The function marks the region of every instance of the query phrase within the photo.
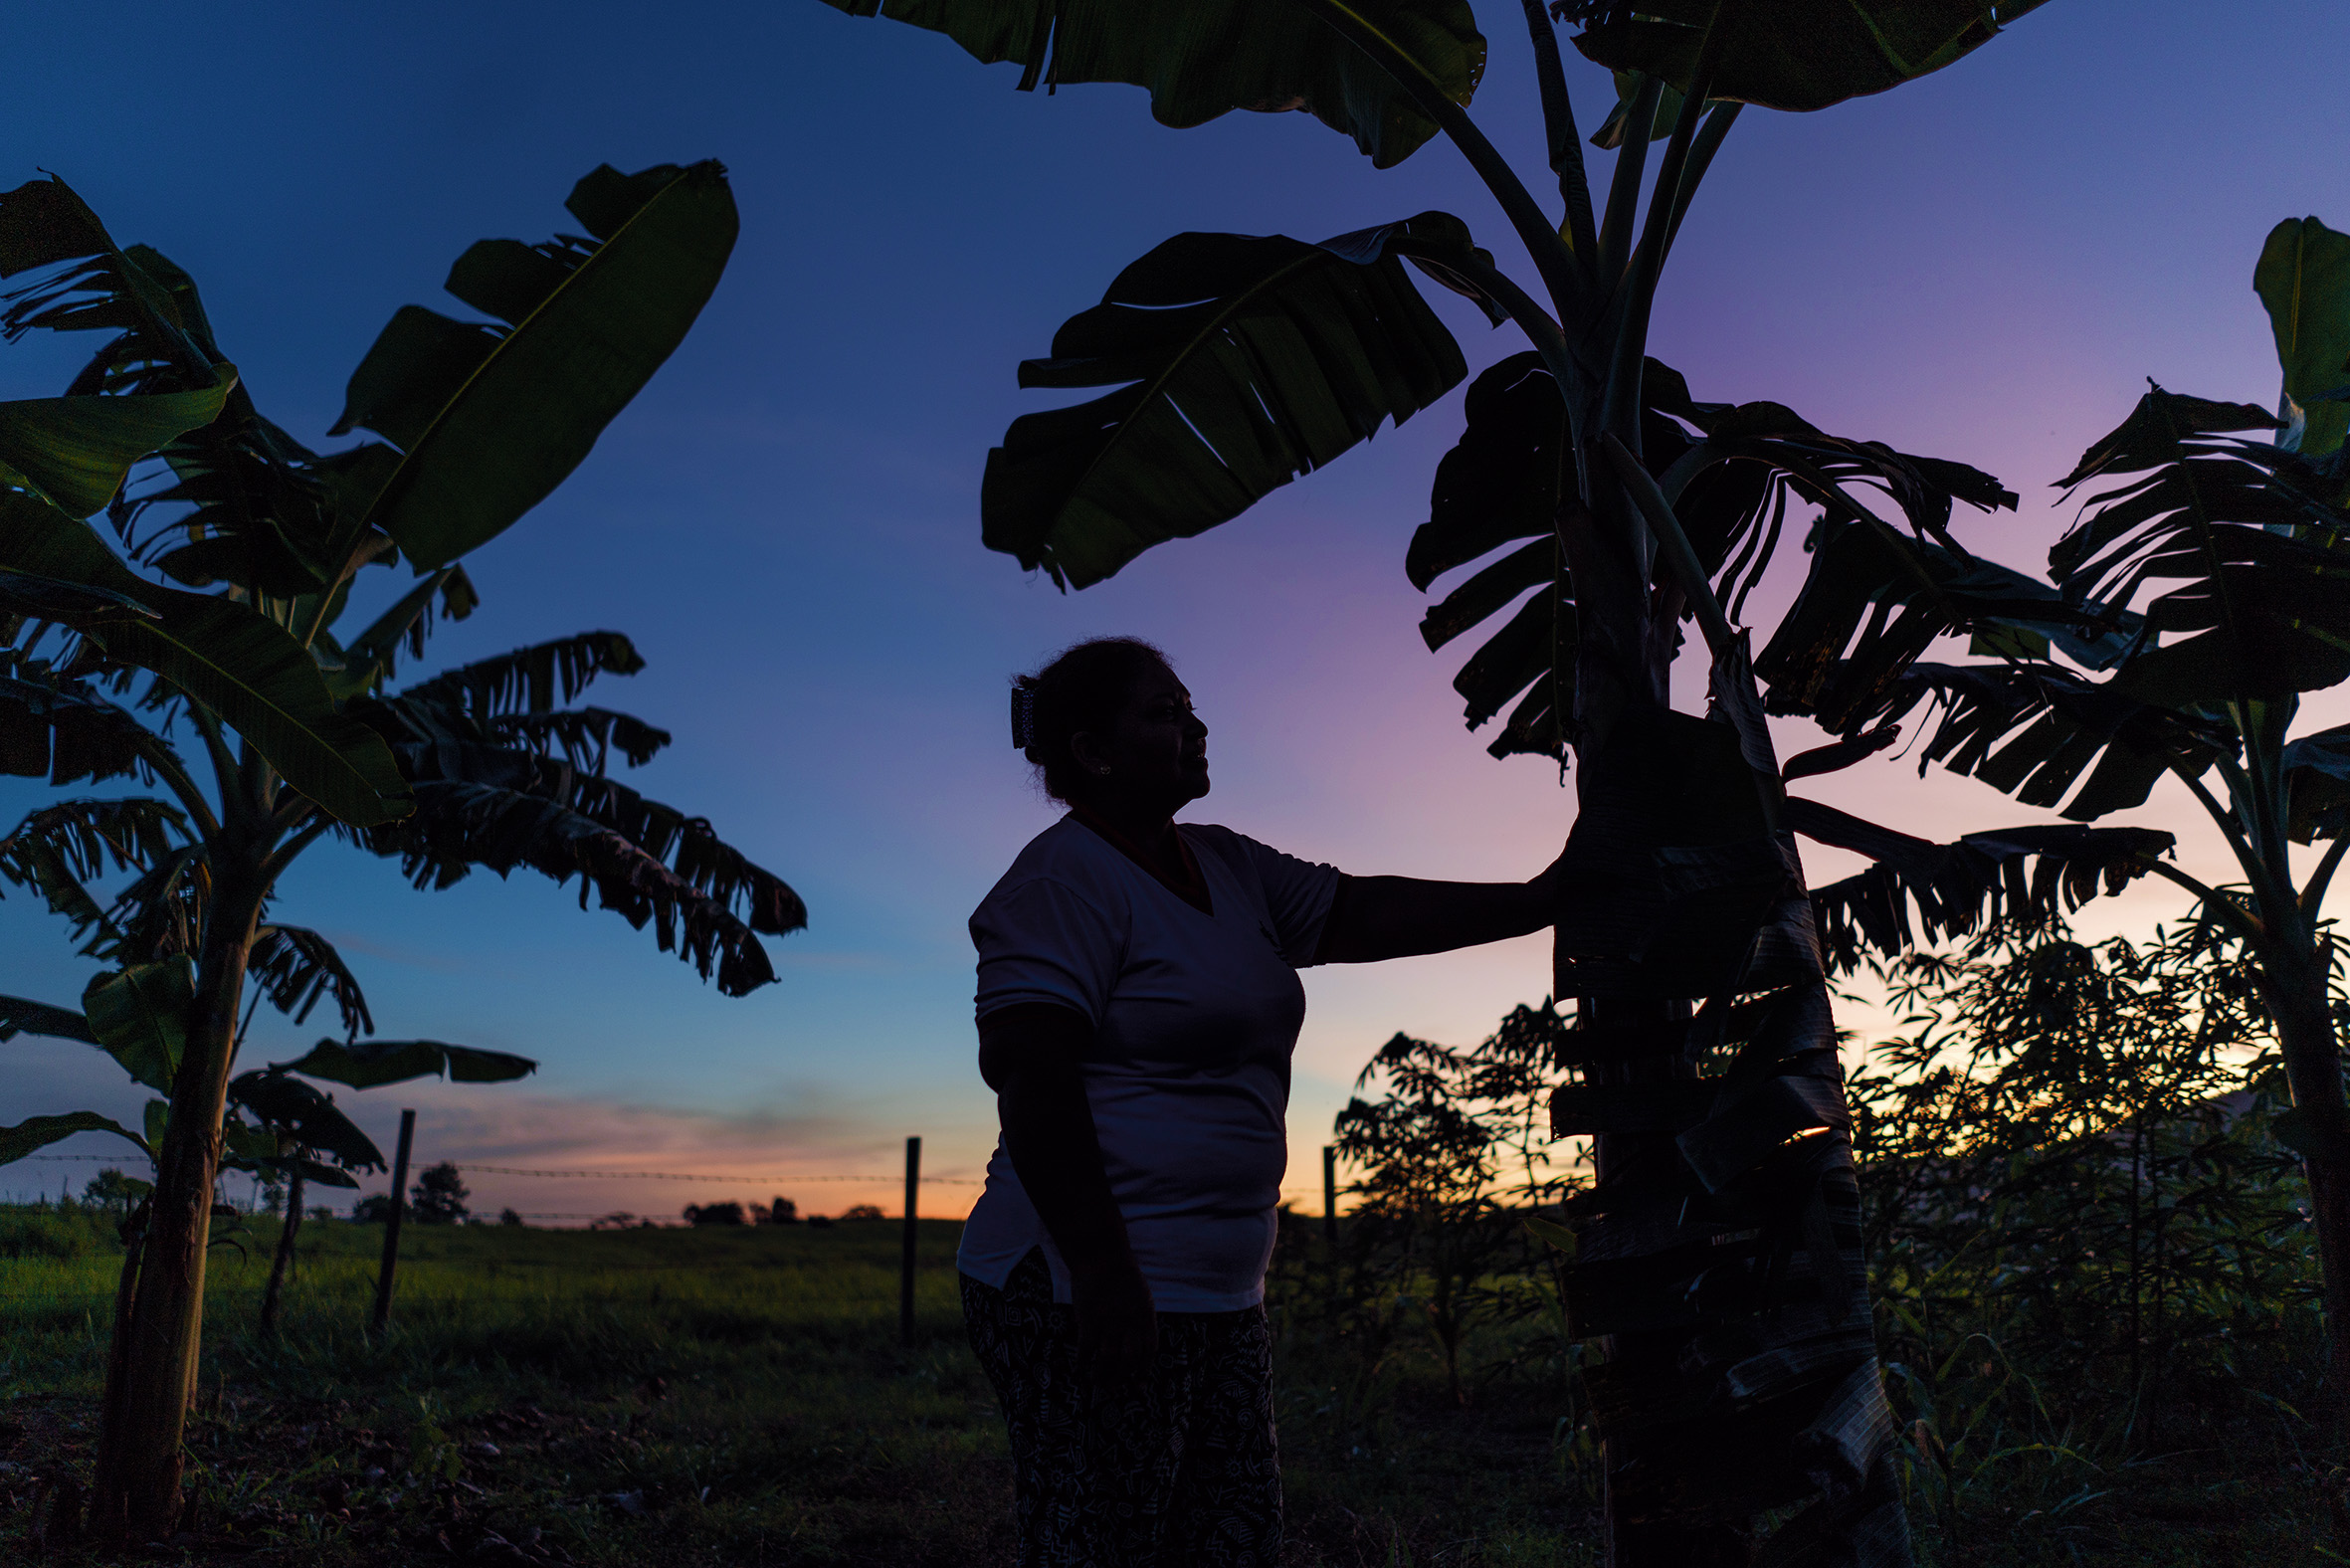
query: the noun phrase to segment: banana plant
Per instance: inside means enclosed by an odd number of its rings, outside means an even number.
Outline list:
[[[299,1060],[238,1074],[227,1085],[218,1169],[286,1182],[287,1208],[264,1292],[258,1326],[265,1335],[274,1332],[283,1285],[295,1250],[308,1185],[356,1189],[356,1173],[388,1168],[379,1147],[309,1078],[365,1088],[437,1075],[462,1081],[504,1081],[535,1072],[536,1062],[512,1054],[427,1042],[324,1039]],[[315,932],[280,925],[267,930],[249,972],[266,993],[285,992],[282,1003],[301,1023],[330,987],[355,1028],[366,1025],[365,997]],[[150,1050],[152,1042],[115,1030],[110,1041],[92,1028],[90,1009],[76,1010],[0,995],[0,1043],[25,1033],[76,1042],[107,1052],[140,1085],[168,1095],[176,1066],[169,1052]],[[77,1132],[103,1130],[132,1142],[152,1165],[171,1118],[168,1098],[150,1098],[137,1131],[93,1111],[34,1117],[0,1131],[0,1164]],[[150,1220],[152,1181],[129,1179],[132,1204],[120,1227],[128,1253],[141,1251]],[[126,1290],[118,1296],[115,1332],[127,1346],[124,1319],[135,1296]],[[96,1010],[112,1019],[111,1002],[99,1001]],[[289,965],[288,953],[307,952]]]
[[[827,0],[947,35],[980,61],[1018,64],[1021,88],[1112,81],[1144,87],[1161,123],[1192,126],[1238,108],[1310,112],[1386,168],[1442,135],[1501,209],[1532,270],[1512,278],[1454,215],[1433,211],[1312,242],[1277,236],[1179,234],[1135,262],[1018,372],[1022,387],[1102,389],[1089,401],[1020,416],[989,456],[981,490],[983,540],[1071,590],[1103,580],[1149,548],[1217,526],[1363,441],[1432,407],[1469,376],[1465,356],[1414,276],[1469,298],[1528,345],[1477,376],[1404,566],[1417,587],[1466,571],[1422,621],[1431,650],[1486,628],[1456,680],[1472,728],[1500,718],[1492,751],[1555,757],[1578,785],[1573,850],[1587,884],[1623,887],[1617,905],[1560,922],[1552,993],[1579,1000],[1553,1130],[1596,1137],[1600,1182],[1581,1208],[1579,1260],[1563,1272],[1574,1331],[1607,1345],[1589,1391],[1605,1443],[1611,1562],[1620,1566],[1741,1561],[1761,1515],[1780,1509],[1773,1561],[1899,1563],[1909,1556],[1863,1293],[1851,1149],[1827,979],[1864,954],[2002,919],[2035,919],[2145,871],[2167,836],[2060,825],[1933,844],[1788,794],[1787,782],[1852,764],[1896,738],[1880,725],[1780,762],[1766,727],[1766,690],[1813,674],[1864,630],[1873,641],[1855,682],[1887,686],[1945,633],[2105,646],[2127,637],[2110,614],[1973,554],[1952,530],[1953,508],[2014,506],[2016,497],[1975,469],[1822,431],[1782,405],[1705,403],[1646,349],[1660,279],[1698,187],[1746,106],[1808,113],[1950,66],[2038,4],[1953,0],[1520,0],[1547,133],[1543,179],[1522,178],[1469,116],[1486,47],[1468,0]],[[1805,596],[1756,657],[1738,625],[1749,590],[1791,538],[1811,548]],[[1611,72],[1611,104],[1591,140],[1615,156],[1604,193],[1592,185],[1559,23],[1580,55]],[[1797,834],[1872,856],[1872,876],[1808,895]],[[1673,712],[1668,674],[1692,623],[1710,661],[1708,712]]]
[[[2283,221],[2268,235],[2252,280],[2270,319],[2283,377],[2277,412],[2151,387],[2120,426],[2093,444],[2058,486],[2084,496],[2076,520],[2049,550],[2050,591],[2105,618],[2112,632],[2092,643],[2014,626],[1977,633],[1978,663],[1914,662],[1888,680],[1864,674],[1882,639],[1874,627],[1773,693],[1847,736],[1914,716],[1927,724],[1923,758],[2085,824],[2142,806],[2159,779],[2179,779],[2213,823],[2244,881],[2217,887],[2156,860],[2147,869],[2185,888],[2250,951],[2294,1099],[2276,1127],[2303,1158],[2322,1267],[2332,1400],[2350,1398],[2350,1106],[2345,1103],[2339,1030],[2327,985],[2340,957],[2321,905],[2350,843],[2350,726],[2296,730],[2301,693],[2336,688],[2350,676],[2350,475],[2342,436],[2350,417],[2350,238],[2312,217]],[[1868,890],[1875,919],[1897,914],[1901,892],[1886,882]],[[2297,875],[2291,847],[2320,845],[2325,850]]]
[[[584,236],[479,242],[457,259],[446,286],[474,316],[407,306],[394,315],[355,369],[335,435],[363,429],[378,438],[319,453],[264,417],[220,349],[193,279],[151,247],[117,247],[96,215],[56,178],[0,195],[0,274],[19,281],[0,313],[5,332],[95,331],[100,344],[61,397],[0,404],[0,769],[61,791],[0,842],[0,882],[42,896],[100,970],[76,1007],[11,1002],[4,1026],[93,1041],[163,1097],[146,1127],[128,1130],[83,1110],[0,1128],[0,1159],[80,1130],[111,1130],[142,1144],[156,1164],[141,1233],[127,1253],[88,1528],[99,1542],[165,1538],[179,1508],[182,1428],[197,1361],[212,1185],[222,1166],[294,1170],[318,1181],[376,1156],[295,1075],[362,1086],[441,1070],[458,1078],[511,1077],[528,1063],[429,1042],[376,1043],[364,993],[326,937],[278,917],[278,885],[295,860],[329,837],[399,862],[420,888],[522,866],[597,898],[737,997],[775,978],[759,938],[800,928],[806,911],[788,885],[720,841],[706,821],[646,798],[609,774],[650,760],[671,738],[642,719],[573,702],[596,678],[634,674],[644,662],[626,636],[597,630],[401,684],[439,623],[472,615],[479,597],[461,562],[556,489],[683,338],[723,272],[738,222],[722,168],[709,162],[587,174],[566,203]],[[343,1031],[283,1072],[236,1072],[246,1024],[262,1001],[299,1021],[331,1001]],[[417,576],[405,589],[366,591],[365,573],[406,563]],[[124,799],[88,791],[131,779],[158,792]]]

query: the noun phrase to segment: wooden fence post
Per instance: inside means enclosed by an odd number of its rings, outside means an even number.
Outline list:
[[[393,1168],[391,1207],[387,1220],[379,1276],[371,1318],[371,1331],[380,1332],[386,1328],[393,1292],[398,1244],[406,1198],[406,1190],[416,1113],[414,1109],[403,1109]]]
[[[1324,1211],[1324,1234],[1326,1243],[1334,1249],[1338,1240],[1338,1221],[1336,1207],[1336,1148],[1325,1145],[1322,1150]]]
[[[917,1201],[921,1139],[917,1136],[908,1136],[905,1147],[905,1184],[900,1301],[901,1344],[910,1349],[914,1342],[914,1293],[917,1240]]]

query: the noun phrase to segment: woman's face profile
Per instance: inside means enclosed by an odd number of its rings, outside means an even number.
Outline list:
[[[1206,748],[1207,727],[1192,708],[1191,694],[1174,673],[1161,665],[1137,680],[1111,728],[1075,734],[1071,748],[1100,797],[1169,812],[1210,793],[1211,786]]]

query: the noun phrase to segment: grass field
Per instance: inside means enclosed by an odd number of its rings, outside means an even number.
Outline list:
[[[382,1230],[338,1221],[304,1226],[300,1266],[276,1342],[257,1342],[252,1325],[276,1226],[258,1220],[213,1256],[203,1388],[190,1436],[202,1497],[184,1555],[252,1563],[389,1564],[428,1559],[595,1564],[988,1565],[1010,1561],[1010,1472],[993,1395],[963,1342],[952,1259],[958,1225],[922,1226],[915,1346],[897,1344],[897,1224],[585,1233],[490,1227],[407,1229],[393,1331],[378,1344],[363,1334]],[[1588,1511],[1554,1448],[1559,1389],[1518,1380],[1490,1387],[1466,1411],[1450,1406],[1433,1363],[1400,1356],[1368,1380],[1294,1331],[1283,1336],[1279,1406],[1295,1564],[1580,1564],[1593,1561]],[[100,1247],[77,1258],[0,1258],[0,1561],[29,1550],[43,1474],[87,1468],[117,1253]]]
[[[253,1322],[276,1225],[253,1220],[214,1253],[200,1409],[191,1429],[196,1514],[164,1560],[335,1567],[441,1561],[598,1565],[996,1565],[1010,1562],[1009,1470],[993,1396],[963,1342],[952,1263],[954,1223],[923,1225],[915,1346],[897,1343],[897,1224],[589,1233],[490,1227],[408,1229],[393,1330],[379,1341],[363,1334],[382,1230],[338,1221],[307,1226],[280,1337],[258,1341]],[[1561,1360],[1540,1319],[1483,1333],[1466,1362],[1490,1369],[1458,1407],[1406,1303],[1389,1318],[1400,1330],[1380,1353],[1332,1336],[1296,1279],[1276,1280],[1277,1391],[1294,1565],[1595,1565],[1597,1534]],[[1917,1513],[1926,1568],[2030,1564],[2303,1564],[2329,1562],[2319,1470],[2268,1442],[2126,1463],[2024,1453],[1989,1467],[1952,1511]],[[0,1210],[0,1563],[32,1557],[39,1500],[53,1477],[87,1474],[107,1316],[119,1257],[95,1219],[14,1233]]]

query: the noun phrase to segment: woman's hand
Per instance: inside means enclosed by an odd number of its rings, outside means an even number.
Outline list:
[[[1077,1317],[1079,1371],[1098,1385],[1116,1386],[1146,1377],[1156,1351],[1155,1304],[1148,1284],[1130,1255],[1109,1263],[1071,1264],[1072,1291]]]
[[[1563,887],[1568,883],[1569,862],[1574,849],[1570,843],[1551,864],[1523,884],[1527,897],[1546,919],[1554,917]]]

